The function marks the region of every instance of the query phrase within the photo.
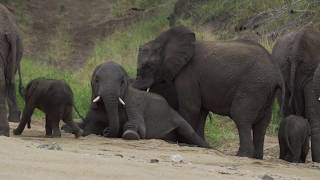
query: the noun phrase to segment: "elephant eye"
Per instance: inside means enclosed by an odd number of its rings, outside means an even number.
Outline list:
[[[100,80],[96,77],[94,81],[96,82],[94,83],[98,83],[99,81]]]

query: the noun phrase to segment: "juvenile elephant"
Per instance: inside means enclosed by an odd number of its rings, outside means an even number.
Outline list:
[[[108,127],[103,132],[105,137],[121,137],[125,139],[159,139],[172,140],[173,137],[181,138],[185,140],[185,143],[194,144],[203,147],[208,147],[208,145],[179,114],[174,111],[168,104],[165,99],[158,95],[138,90],[133,88],[128,85],[128,76],[125,70],[120,65],[113,62],[108,62],[98,66],[95,70],[92,76],[91,87],[92,85],[92,99],[97,108],[101,108],[104,107],[107,114]]]
[[[14,122],[18,122],[20,119],[20,112],[18,108],[16,100],[15,81],[15,77],[16,71],[20,68],[19,66],[22,56],[23,51],[22,42],[19,29],[12,14],[8,11],[9,10],[0,3],[0,135],[4,135],[9,136],[9,127],[8,120]],[[6,104],[6,99],[9,107],[9,115],[7,119]]]
[[[280,147],[280,159],[282,159],[290,162],[299,163],[304,163],[306,159],[309,150],[309,146],[310,128],[308,120],[300,116],[292,115],[290,115],[281,121],[278,134],[278,138]]]
[[[319,89],[316,84],[320,82],[319,77],[315,77],[315,83],[313,83],[312,82],[316,68],[320,62],[320,54],[319,50],[320,44],[320,33],[309,26],[306,26],[297,31],[289,33],[279,38],[274,47],[272,53],[272,59],[279,65],[285,82],[286,90],[284,102],[284,115],[287,116],[293,114],[301,116],[309,120],[311,128],[311,142],[312,160],[316,162],[320,162],[320,107],[314,94],[314,91],[319,92]],[[314,88],[312,84],[316,85]]]
[[[21,121],[18,126],[13,132],[16,135],[20,135],[23,131],[27,123],[29,128],[30,128],[31,117],[35,108],[39,109],[45,113],[46,123],[45,122],[46,136],[49,137],[61,137],[61,133],[59,128],[59,124],[60,120],[62,120],[71,127],[76,137],[78,137],[82,134],[82,130],[73,122],[72,114],[74,105],[73,96],[72,90],[66,82],[62,80],[56,80],[50,79],[38,78],[29,82],[25,90],[24,94],[25,106],[22,116]]]
[[[209,110],[214,113],[231,117],[236,124],[239,132],[240,144],[238,155],[263,159],[263,152],[264,136],[271,117],[271,110],[276,90],[279,88],[283,89],[281,75],[278,69],[272,64],[270,54],[261,46],[253,42],[241,40],[235,41],[218,42],[196,41],[195,34],[187,28],[179,26],[180,27],[174,27],[162,33],[155,39],[144,44],[139,50],[137,75],[136,80],[133,86],[139,89],[144,90],[149,89],[153,93],[153,88],[165,84],[172,89],[174,87],[177,96],[168,95],[166,88],[161,89],[156,92],[173,102],[177,101],[178,112],[187,120],[200,136],[204,137],[204,125]]]

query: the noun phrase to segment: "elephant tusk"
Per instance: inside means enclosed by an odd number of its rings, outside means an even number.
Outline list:
[[[100,96],[98,96],[94,99],[93,100],[94,103],[99,101],[100,100]]]
[[[320,101],[320,97],[319,96],[318,101]]]
[[[150,88],[147,88],[146,92],[149,92]]]
[[[125,103],[119,96],[119,102],[123,105],[125,105]]]

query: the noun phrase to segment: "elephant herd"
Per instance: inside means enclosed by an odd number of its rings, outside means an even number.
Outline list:
[[[204,138],[204,130],[207,116],[209,112],[230,117],[235,123],[239,133],[240,145],[237,155],[259,159],[263,159],[263,148],[266,131],[271,119],[273,103],[276,97],[281,105],[281,113],[283,117],[279,130],[280,158],[292,162],[304,162],[309,148],[309,139],[311,135],[311,144],[312,160],[320,163],[320,65],[320,54],[317,50],[320,46],[320,33],[310,27],[304,27],[294,32],[289,33],[278,39],[271,54],[263,47],[257,43],[245,40],[219,41],[198,41],[194,32],[187,28],[182,26],[173,27],[163,32],[159,36],[140,47],[137,60],[137,75],[135,79],[130,79],[122,66],[114,62],[108,62],[98,65],[93,72],[91,80],[91,105],[82,123],[75,123],[72,119],[73,108],[77,111],[74,105],[74,99],[72,91],[68,84],[61,80],[40,78],[32,80],[26,87],[22,88],[20,77],[20,93],[25,101],[25,106],[20,120],[20,114],[16,101],[14,77],[18,70],[20,76],[20,64],[22,53],[22,43],[19,31],[13,17],[5,7],[0,4],[0,53],[1,57],[0,106],[0,135],[9,136],[9,126],[8,121],[21,121],[12,134],[21,135],[26,125],[30,126],[32,113],[36,107],[46,113],[46,136],[53,137],[60,137],[59,121],[63,120],[66,124],[62,128],[66,131],[74,133],[76,137],[92,134],[102,135],[109,138],[121,138],[133,140],[157,138],[175,142],[186,143],[208,148],[209,146]],[[9,117],[6,111],[6,99],[9,109]]]

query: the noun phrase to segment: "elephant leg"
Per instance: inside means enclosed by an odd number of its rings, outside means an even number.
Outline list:
[[[52,137],[52,125],[49,118],[47,114],[46,115],[46,122],[45,126],[46,132],[46,137]]]
[[[240,146],[237,155],[244,157],[249,157],[253,158],[256,157],[254,144],[252,138],[252,130],[254,123],[258,123],[263,120],[259,118],[259,114],[266,109],[265,108],[266,99],[261,93],[262,91],[256,91],[260,93],[259,95],[254,96],[253,97],[254,93],[246,92],[238,92],[237,96],[235,96],[234,100],[231,107],[231,117],[237,125],[238,132],[239,130]],[[262,140],[265,132],[261,132],[261,136],[255,140],[257,141],[258,139]],[[264,129],[264,124],[262,124],[256,127],[262,130]]]
[[[20,135],[23,131],[26,125],[30,120],[31,122],[31,117],[33,113],[34,109],[34,107],[29,104],[27,104],[24,109],[23,112],[21,120],[18,126],[13,132],[15,135]]]
[[[205,124],[200,125],[198,125],[202,123],[201,120],[201,107],[202,105],[200,91],[199,87],[197,86],[198,82],[196,79],[190,79],[190,77],[177,76],[179,78],[175,80],[175,84],[177,91],[178,98],[179,104],[179,113],[192,127],[197,133],[200,133],[198,135],[204,138],[204,130],[203,128]],[[188,79],[190,80],[186,82],[184,79]]]
[[[292,148],[293,153],[292,151],[291,155],[292,154],[290,161],[291,162],[295,163],[299,163],[301,158],[302,148],[301,149],[302,145],[302,142],[301,144],[300,138],[296,138],[298,139],[294,139],[290,141],[292,143],[290,144]]]
[[[7,99],[9,110],[9,114],[8,121],[11,122],[19,122],[20,120],[20,115],[21,113],[19,109],[17,104],[16,93],[15,83],[13,82],[9,82],[7,88]]]
[[[264,140],[266,132],[267,127],[270,122],[272,114],[272,105],[271,103],[266,105],[269,106],[261,113],[262,115],[261,119],[257,123],[253,125],[253,141],[255,149],[255,158],[259,159],[263,159],[263,154]]]
[[[70,127],[71,127],[73,135],[74,133],[76,137],[77,137],[81,136],[83,132],[82,131],[79,127],[73,120],[72,113],[72,106],[67,106],[69,107],[66,107],[64,112],[62,120]]]
[[[305,163],[307,155],[308,155],[309,149],[309,137],[307,137],[302,147],[301,154],[300,162],[303,163]]]
[[[305,103],[305,107],[306,117],[309,121],[311,129],[311,143],[312,161],[316,162],[320,162],[320,103],[318,100],[319,97],[315,97],[314,93],[313,92],[312,85],[311,83],[307,83],[304,88]]]
[[[190,124],[186,122],[183,118],[176,114],[175,123],[177,126],[176,131],[178,134],[180,136],[188,142],[186,143],[192,144],[199,145],[197,146],[209,148],[209,144],[202,138],[198,135],[190,125]]]
[[[9,136],[9,125],[7,117],[6,107],[5,103],[6,91],[5,76],[3,70],[3,65],[2,63],[0,70],[0,77],[2,77],[2,79],[0,81],[0,135]]]
[[[48,120],[50,124],[51,122],[52,130],[52,137],[61,137],[61,134],[59,126],[60,118],[60,113],[52,112],[48,114]]]

